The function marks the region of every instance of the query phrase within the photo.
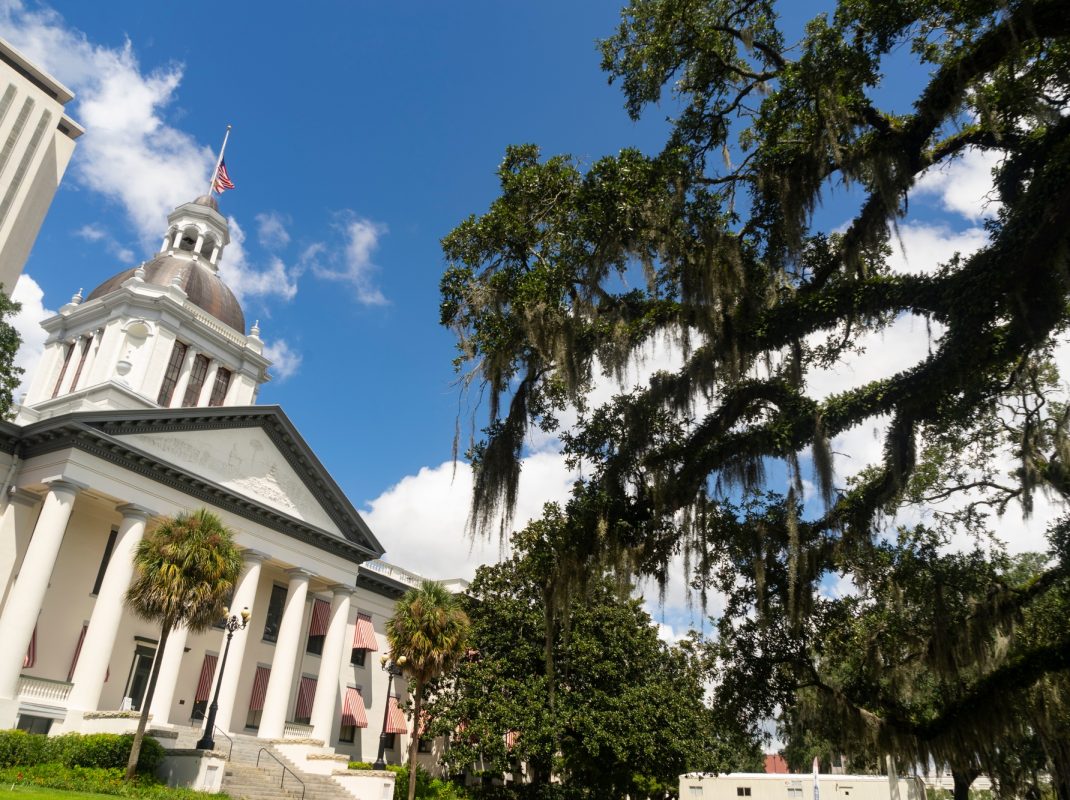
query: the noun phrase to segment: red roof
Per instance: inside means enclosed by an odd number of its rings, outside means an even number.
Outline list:
[[[790,772],[787,762],[780,754],[765,754],[764,772],[768,774],[785,774]]]

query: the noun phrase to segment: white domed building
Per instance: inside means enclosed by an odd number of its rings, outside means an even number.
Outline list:
[[[291,737],[318,740],[357,760],[374,760],[383,718],[392,737],[389,761],[403,760],[407,726],[378,662],[385,651],[384,625],[396,599],[419,578],[379,560],[385,550],[280,407],[254,405],[270,368],[256,324],[247,332],[242,309],[216,269],[229,243],[227,223],[212,197],[201,197],[172,211],[160,251],[153,259],[107,279],[83,298],[80,293],[43,325],[50,336],[14,422],[0,422],[0,642],[0,726],[47,732],[132,729],[132,712],[141,708],[153,659],[163,659],[151,712],[153,729],[194,730],[207,705],[224,643],[223,631],[172,634],[163,653],[157,653],[159,629],[128,614],[122,599],[132,576],[131,553],[156,518],[204,506],[219,515],[234,532],[246,563],[230,606],[251,609],[251,625],[234,635],[222,684],[216,724],[223,733],[275,740]]]

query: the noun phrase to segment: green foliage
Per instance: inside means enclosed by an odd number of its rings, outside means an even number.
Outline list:
[[[84,734],[72,733],[51,737],[17,730],[0,731],[0,767],[30,766],[54,764],[64,767],[79,767],[109,769],[125,768],[130,752],[134,736],[130,734]],[[165,750],[156,739],[147,736],[143,741],[137,764],[138,773],[152,775],[165,756]]]
[[[427,771],[418,765],[417,770],[415,789],[415,797],[419,800],[465,800],[468,796],[465,791],[450,782],[431,777]],[[388,765],[387,769],[395,774],[394,793],[394,800],[402,800],[407,796],[409,771],[407,766]],[[372,765],[366,762],[349,762],[348,768],[354,770],[366,770],[373,769]]]
[[[670,95],[677,109],[663,150],[651,155],[628,149],[586,164],[568,155],[543,156],[534,144],[509,147],[499,168],[500,195],[483,214],[464,219],[444,240],[441,322],[456,333],[462,385],[489,398],[487,427],[472,447],[474,530],[505,532],[515,503],[523,444],[533,425],[558,436],[570,464],[583,469],[563,516],[563,544],[530,601],[544,604],[548,635],[604,572],[664,576],[672,558],[681,552],[700,592],[719,589],[729,595],[715,656],[721,665],[723,705],[754,726],[783,708],[791,723],[850,734],[866,760],[891,752],[913,763],[929,757],[972,768],[980,754],[1014,786],[1033,761],[995,762],[1031,736],[1064,796],[1070,796],[1070,758],[1064,750],[1070,641],[1045,608],[1061,609],[1070,562],[1068,522],[1053,528],[1051,557],[1028,582],[1007,581],[1002,563],[986,551],[944,560],[951,535],[989,536],[988,515],[1014,507],[1029,513],[1037,489],[1070,498],[1070,406],[1049,359],[1070,323],[1070,22],[1065,0],[962,0],[929,3],[844,0],[810,22],[790,50],[771,0],[631,0],[602,50],[604,70],[622,89],[628,113],[637,118]],[[889,261],[910,192],[924,174],[975,153],[1000,154],[992,199],[1001,204],[978,252],[900,274]],[[929,351],[906,369],[826,397],[818,391],[817,372],[837,366],[906,314],[933,326]],[[595,407],[590,389],[667,340],[683,360]],[[849,430],[885,427],[881,455],[847,481],[835,481],[830,441]],[[909,515],[928,515],[943,502],[935,517],[943,545],[887,544],[888,521],[910,504]],[[921,67],[914,102],[905,113],[881,106],[885,82],[905,80],[889,63],[909,56]],[[857,213],[838,233],[818,229],[812,211],[841,188],[858,198]],[[859,597],[828,601],[821,587],[835,575],[854,583]],[[803,465],[808,458],[822,503],[804,506]],[[539,672],[551,702],[558,683],[550,657]],[[524,730],[553,730],[557,720],[532,712]]]
[[[467,771],[475,764],[490,774],[515,773],[524,762],[533,782],[546,787],[554,775],[568,791],[594,799],[672,790],[680,773],[691,770],[760,769],[761,751],[730,719],[721,717],[703,703],[707,669],[700,641],[687,640],[672,648],[659,640],[656,629],[638,601],[629,598],[630,587],[602,575],[587,575],[587,593],[556,609],[550,602],[550,589],[555,571],[554,543],[560,543],[563,519],[551,505],[544,517],[513,537],[517,551],[509,561],[479,569],[465,599],[473,627],[472,651],[447,683],[439,684],[428,707],[432,733],[452,737],[443,759],[451,772]]]
[[[14,360],[21,342],[19,335],[9,320],[20,311],[22,305],[10,299],[4,287],[0,287],[0,408],[11,409],[14,399],[14,393],[20,383],[23,369],[14,365]]]
[[[126,780],[122,768],[69,767],[54,763],[0,768],[0,786],[33,786],[134,798],[141,800],[227,800],[228,796],[224,793],[208,794],[185,788],[170,788],[148,775],[140,775],[132,780]]]

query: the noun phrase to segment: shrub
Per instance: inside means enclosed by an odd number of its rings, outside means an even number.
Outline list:
[[[467,800],[468,796],[464,791],[452,783],[434,778],[422,767],[417,766],[416,800]],[[394,800],[406,800],[408,787],[408,770],[406,766],[387,765],[387,769],[395,774]],[[348,769],[361,770],[373,769],[372,765],[367,762],[359,762],[351,761],[348,765]]]
[[[226,794],[208,795],[185,788],[170,788],[147,775],[139,775],[131,783],[124,780],[125,768],[66,767],[56,762],[31,766],[0,768],[0,785],[29,785],[64,790],[72,790],[134,798],[140,800],[230,800]]]
[[[29,766],[45,764],[56,764],[66,767],[113,768],[125,768],[133,739],[133,734],[91,734],[85,735],[73,733],[52,737],[15,730],[0,732],[0,767]],[[153,774],[165,755],[165,749],[154,739],[146,737],[138,761],[138,772],[145,774]]]

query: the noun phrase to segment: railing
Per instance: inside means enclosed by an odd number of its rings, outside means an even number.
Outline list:
[[[377,559],[373,559],[364,562],[360,565],[376,573],[390,577],[414,587],[418,587],[422,583],[422,578],[417,574],[396,566]]]
[[[261,755],[266,754],[276,761],[282,768],[280,783],[280,788],[284,788],[284,783],[287,772],[301,784],[301,800],[304,800],[305,794],[305,785],[303,780],[299,777],[268,749],[262,747],[258,752],[256,765],[259,769]]]
[[[227,754],[226,760],[231,760],[234,744],[233,739],[217,725],[213,725],[214,733],[222,736],[229,742],[229,746]]]
[[[286,722],[284,725],[283,738],[291,738],[304,739],[311,738],[313,731],[313,726],[294,722]]]
[[[72,686],[70,682],[20,675],[18,686],[18,693],[19,697],[61,704],[66,704]]]

